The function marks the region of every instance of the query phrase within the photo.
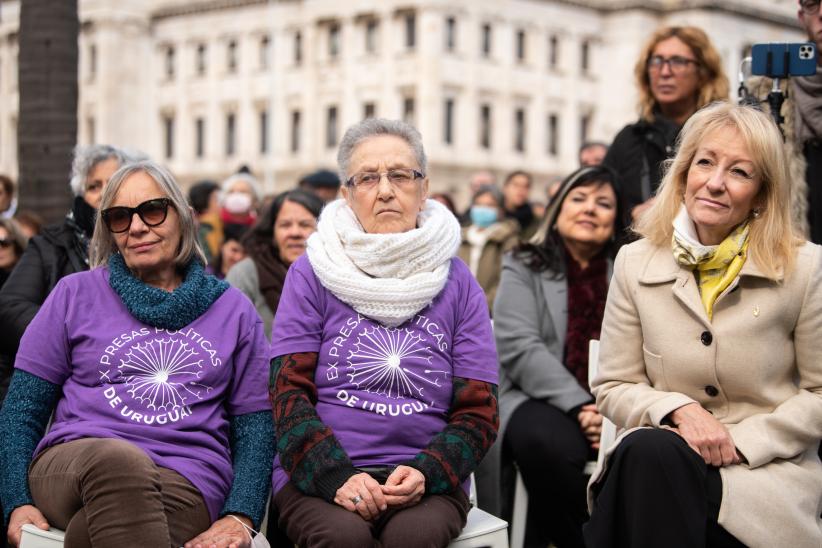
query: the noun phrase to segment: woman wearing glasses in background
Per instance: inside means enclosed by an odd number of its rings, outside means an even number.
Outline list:
[[[165,170],[148,161],[125,166],[114,174],[102,194],[91,249],[91,270],[61,279],[27,329],[21,341],[9,393],[0,416],[0,436],[17,441],[0,447],[3,507],[10,516],[8,538],[18,545],[23,524],[64,529],[66,547],[146,545],[151,546],[238,545],[248,538],[243,526],[257,526],[263,514],[273,458],[272,427],[265,390],[268,350],[262,323],[252,305],[240,292],[204,272],[194,219],[176,182]],[[52,426],[44,437],[44,428],[53,412]]]
[[[662,179],[662,163],[673,154],[674,143],[682,125],[699,109],[712,102],[728,99],[729,83],[723,71],[720,56],[705,33],[700,29],[693,27],[664,27],[657,30],[647,42],[635,67],[635,76],[639,94],[640,120],[622,129],[615,138],[603,162],[617,172],[623,192],[621,196],[625,227],[634,222],[653,202],[653,196]]]
[[[299,546],[367,547],[376,545],[396,547],[445,546],[462,531],[469,506],[464,484],[495,439],[498,421],[496,396],[497,361],[486,298],[465,264],[455,256],[461,239],[458,220],[441,204],[428,198],[426,160],[419,132],[404,122],[370,118],[350,128],[342,140],[338,156],[344,198],[327,204],[304,254],[290,267],[274,321],[270,385],[278,444],[273,481],[275,503],[288,536]]]

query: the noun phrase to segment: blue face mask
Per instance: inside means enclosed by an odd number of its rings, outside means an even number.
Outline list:
[[[487,206],[475,205],[470,208],[470,218],[473,224],[483,228],[490,226],[498,221],[498,209],[493,207]]]

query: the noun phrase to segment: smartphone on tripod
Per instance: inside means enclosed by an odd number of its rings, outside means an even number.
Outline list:
[[[764,43],[752,45],[751,71],[753,75],[764,76],[771,78],[785,78],[795,76],[808,76],[816,74],[817,68],[817,51],[814,42],[805,43]]]

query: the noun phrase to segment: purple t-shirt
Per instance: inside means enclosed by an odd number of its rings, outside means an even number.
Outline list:
[[[318,363],[314,378],[318,392],[317,411],[324,424],[330,427],[355,466],[392,466],[411,459],[438,433],[446,427],[452,396],[452,377],[457,376],[496,384],[498,380],[497,355],[484,293],[461,260],[452,258],[448,280],[444,288],[431,304],[397,328],[388,328],[359,314],[321,285],[305,255],[292,265],[287,275],[272,333],[272,357],[301,352],[318,352]],[[276,493],[289,480],[277,457],[274,464],[273,487]]]
[[[157,465],[175,470],[190,481],[202,494],[214,521],[234,481],[228,438],[228,417],[270,409],[267,400],[268,348],[263,325],[251,303],[237,290],[229,287],[204,314],[177,332],[149,326],[134,318],[108,283],[108,270],[103,268],[64,277],[53,290],[25,332],[17,354],[15,367],[62,387],[63,394],[57,406],[51,427],[36,449],[35,455],[47,447],[82,438],[118,438],[132,443],[144,450]]]

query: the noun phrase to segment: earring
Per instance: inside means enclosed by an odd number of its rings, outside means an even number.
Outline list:
[[[752,210],[752,214],[753,218],[759,218],[761,214],[761,209],[759,208],[755,208]]]

